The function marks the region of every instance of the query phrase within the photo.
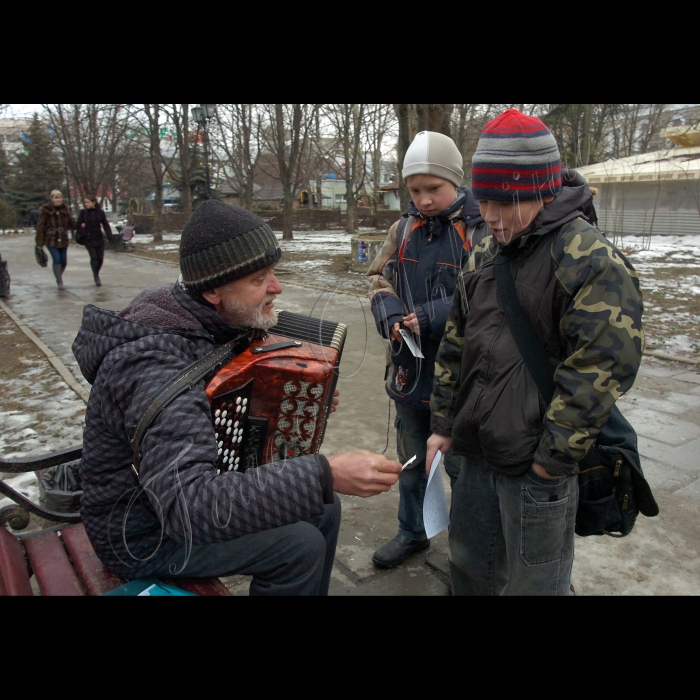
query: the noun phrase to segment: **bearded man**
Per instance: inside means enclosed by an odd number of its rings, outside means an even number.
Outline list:
[[[105,565],[122,578],[252,575],[251,595],[327,595],[340,523],[340,503],[334,492],[365,497],[385,492],[397,481],[401,465],[366,451],[333,456],[309,455],[244,471],[215,472],[218,450],[206,388],[210,374],[163,409],[149,427],[141,443],[138,487],[132,479],[132,442],[138,423],[161,388],[184,369],[246,331],[246,341],[236,346],[238,352],[276,323],[275,299],[283,291],[274,273],[282,252],[272,231],[260,218],[245,210],[210,200],[199,206],[182,233],[180,253],[181,277],[177,284],[146,289],[119,314],[88,305],[73,351],[87,380],[93,385],[86,416],[81,473],[83,496],[80,511],[93,547]]]

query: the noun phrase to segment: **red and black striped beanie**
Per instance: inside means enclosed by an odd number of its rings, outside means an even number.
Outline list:
[[[562,188],[561,157],[555,138],[546,126],[539,118],[528,116],[515,109],[509,109],[484,126],[472,164],[472,191],[477,199],[506,202],[531,200],[558,195]]]

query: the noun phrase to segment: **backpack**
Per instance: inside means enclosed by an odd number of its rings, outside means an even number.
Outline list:
[[[647,517],[656,517],[660,511],[642,471],[637,444],[637,434],[615,405],[607,421],[587,455],[579,464],[579,497],[575,531],[578,536],[605,535],[624,537],[630,533],[640,512]],[[517,298],[514,284],[507,257],[500,251],[495,260],[495,268],[498,297],[515,342],[530,373],[544,399],[551,402],[555,392],[552,366]]]

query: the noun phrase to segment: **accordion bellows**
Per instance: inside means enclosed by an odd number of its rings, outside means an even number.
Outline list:
[[[276,325],[264,340],[257,340],[218,372],[206,388],[212,407],[212,417],[218,445],[217,471],[245,471],[249,468],[320,451],[337,381],[340,362],[347,331],[347,326],[281,311]]]

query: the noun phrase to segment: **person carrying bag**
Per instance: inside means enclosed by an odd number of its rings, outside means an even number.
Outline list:
[[[110,243],[113,243],[113,237],[110,225],[105,213],[100,206],[95,196],[85,196],[85,209],[81,210],[78,220],[78,229],[76,235],[76,242],[86,247],[90,256],[91,266],[96,286],[101,286],[101,281],[99,275],[104,259],[104,240],[103,231]]]
[[[63,202],[62,192],[55,190],[51,193],[51,201],[41,207],[41,215],[37,226],[35,255],[37,261],[43,268],[47,263],[47,259],[43,249],[44,244],[48,249],[53,262],[53,271],[59,290],[65,290],[62,277],[67,267],[67,250],[69,246],[69,231],[76,229],[76,224],[68,208]]]

